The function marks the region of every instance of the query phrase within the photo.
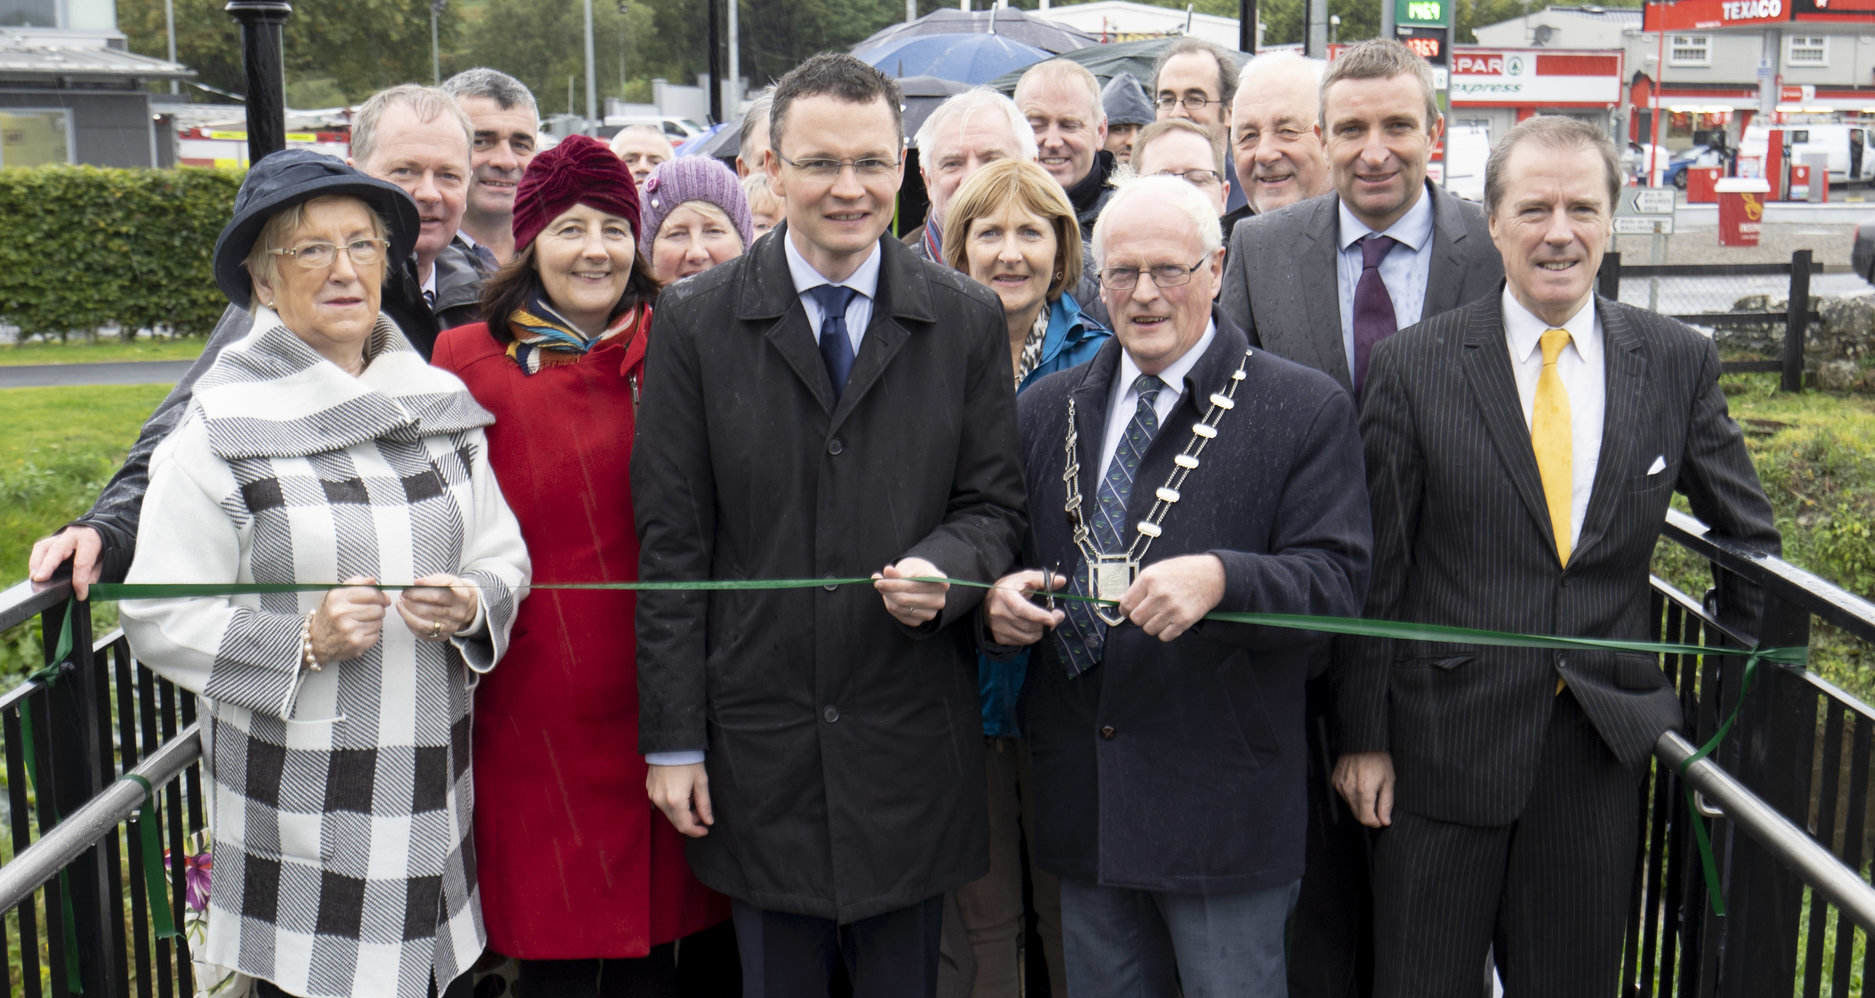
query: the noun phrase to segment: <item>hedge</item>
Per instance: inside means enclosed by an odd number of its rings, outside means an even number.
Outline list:
[[[164,328],[178,334],[207,334],[227,303],[213,280],[211,256],[217,235],[230,216],[242,173],[202,168],[126,169],[73,166],[0,169],[0,219],[5,219],[5,238],[0,240],[0,320],[19,327],[22,336],[88,330],[115,322],[130,336],[140,328]]]

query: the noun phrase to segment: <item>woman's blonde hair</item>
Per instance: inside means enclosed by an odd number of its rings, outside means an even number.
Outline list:
[[[1079,282],[1083,261],[1083,248],[1078,219],[1060,184],[1040,166],[1029,160],[1003,159],[983,167],[961,186],[947,207],[941,241],[946,264],[967,273],[966,246],[970,223],[1013,204],[1045,220],[1053,228],[1057,242],[1054,270],[1046,297],[1052,302]]]

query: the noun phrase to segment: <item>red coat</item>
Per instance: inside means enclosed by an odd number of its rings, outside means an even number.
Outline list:
[[[646,765],[637,748],[639,703],[635,664],[634,593],[535,591],[522,603],[501,668],[481,679],[473,702],[474,830],[483,913],[492,949],[525,959],[631,957],[725,919],[728,901],[695,881],[685,861],[683,839],[646,798]],[[490,463],[534,560],[534,582],[635,580],[639,564],[629,486],[636,383],[644,365],[644,329],[625,343],[604,343],[576,363],[524,375],[481,323],[450,329],[437,340],[432,363],[458,375],[498,421],[487,430]]]

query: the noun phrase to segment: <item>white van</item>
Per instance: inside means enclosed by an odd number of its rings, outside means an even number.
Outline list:
[[[1826,154],[1828,158],[1828,175],[1831,183],[1875,181],[1875,122],[1857,123],[1797,123],[1780,126],[1784,131],[1792,162],[1801,163],[1808,154]],[[1747,126],[1738,151],[1739,159],[1764,163],[1767,133],[1772,126],[1754,120]]]

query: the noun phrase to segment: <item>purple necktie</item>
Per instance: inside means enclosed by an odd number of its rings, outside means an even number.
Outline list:
[[[1397,323],[1392,301],[1378,269],[1388,252],[1399,243],[1393,238],[1371,233],[1361,240],[1362,269],[1353,297],[1352,323],[1354,350],[1353,384],[1357,398],[1361,392],[1371,350],[1378,342],[1397,331]]]

